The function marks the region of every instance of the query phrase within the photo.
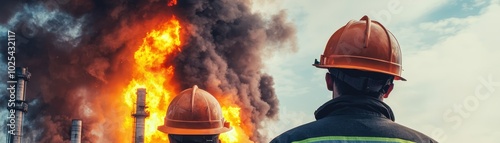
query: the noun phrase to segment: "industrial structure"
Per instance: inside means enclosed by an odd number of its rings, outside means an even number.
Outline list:
[[[9,110],[14,108],[15,112],[15,127],[14,134],[8,134],[8,143],[22,143],[22,139],[23,133],[22,131],[23,127],[23,118],[24,114],[28,111],[28,105],[25,100],[26,94],[26,87],[27,83],[30,79],[31,75],[31,73],[29,73],[27,68],[21,67],[16,67],[15,70],[15,81],[11,81],[16,84],[16,90],[15,88],[16,94],[15,101],[15,106],[13,107],[9,107]]]
[[[131,115],[134,117],[134,122],[135,126],[134,130],[134,134],[133,139],[134,137],[134,143],[144,143],[145,120],[145,118],[149,116],[149,112],[147,111],[146,110],[147,106],[146,105],[146,95],[147,93],[145,88],[138,88],[136,93],[137,97],[136,102],[135,111],[136,112]]]
[[[71,141],[69,142],[74,143],[81,143],[82,124],[82,120],[78,119],[74,119],[72,120],[71,131]]]

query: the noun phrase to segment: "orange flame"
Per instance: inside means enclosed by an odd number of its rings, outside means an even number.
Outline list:
[[[157,130],[157,127],[164,124],[164,119],[168,106],[175,95],[175,90],[176,85],[171,85],[175,67],[171,65],[167,58],[174,56],[181,51],[180,22],[173,16],[168,22],[162,25],[158,29],[150,31],[143,40],[142,44],[134,55],[135,62],[133,74],[133,78],[123,92],[125,103],[130,110],[135,112],[136,88],[146,88],[147,92],[146,99],[146,103],[147,109],[150,115],[145,121],[145,127],[144,138],[146,143],[168,142],[168,135]],[[242,114],[238,105],[227,99],[221,102],[224,119],[231,123],[232,130],[226,133],[220,134],[220,140],[224,143],[246,143],[250,142],[249,137],[253,133],[249,130],[244,128],[241,119]],[[134,119],[130,115],[130,118],[126,118],[123,126],[124,130],[132,132],[134,128]],[[170,2],[176,4],[176,0]]]
[[[232,130],[228,132],[220,134],[219,139],[220,139],[222,143],[248,143],[250,142],[248,134],[252,132],[245,131],[242,127],[240,107],[239,107],[235,105],[223,105],[222,110],[225,121],[226,119],[231,124]]]
[[[172,0],[168,2],[168,6],[173,6],[177,4],[177,0]]]
[[[168,22],[160,26],[157,30],[153,30],[147,34],[138,50],[134,53],[135,66],[133,78],[125,89],[124,91],[125,101],[126,105],[132,109],[135,107],[134,103],[136,100],[136,89],[140,87],[146,88],[147,92],[146,99],[147,110],[150,112],[150,116],[145,120],[145,133],[144,131],[145,142],[167,142],[167,136],[161,132],[157,131],[157,127],[163,124],[163,119],[165,116],[168,105],[174,93],[166,89],[173,90],[173,86],[166,86],[165,83],[169,83],[172,79],[174,72],[174,67],[171,65],[165,65],[166,57],[173,56],[180,51],[180,46],[181,42],[180,37],[180,32],[181,26],[178,20],[174,16]],[[126,120],[125,128],[129,128],[129,131],[133,131],[133,118],[131,117]]]

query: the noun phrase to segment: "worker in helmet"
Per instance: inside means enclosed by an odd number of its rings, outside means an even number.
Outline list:
[[[167,134],[169,139],[170,143],[219,143],[219,134],[231,130],[229,123],[225,121],[222,115],[222,111],[219,103],[209,92],[200,89],[196,85],[179,93],[171,102],[167,110],[167,114],[164,120],[164,125],[158,127],[158,130]]]
[[[352,20],[338,30],[331,36],[319,61],[315,60],[313,66],[320,68],[329,69],[325,76],[327,89],[332,91],[333,99],[318,108],[315,112],[316,121],[292,129],[282,134],[271,141],[273,143],[308,143],[312,142],[317,143],[346,142],[413,142],[424,143],[436,141],[425,135],[419,132],[394,122],[394,116],[390,107],[382,101],[388,97],[393,88],[393,81],[398,80],[407,81],[401,75],[402,67],[401,52],[399,44],[393,34],[386,29],[383,25],[376,21],[372,21],[368,16],[364,16],[358,21]]]

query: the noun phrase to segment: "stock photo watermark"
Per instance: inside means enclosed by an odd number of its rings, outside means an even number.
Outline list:
[[[16,135],[14,134],[16,127],[16,112],[15,108],[16,104],[15,105],[16,99],[16,86],[17,82],[15,72],[16,74],[16,69],[15,65],[16,63],[15,59],[16,43],[16,33],[9,30],[7,33],[7,46],[8,44],[7,53],[7,72],[8,76],[7,85],[7,90],[9,95],[8,102],[8,107],[9,113],[7,118],[8,120],[7,124],[8,128],[8,133],[12,135]]]
[[[26,82],[30,80],[31,75],[28,71],[28,69],[23,67],[19,67],[16,63],[16,56],[18,45],[17,38],[17,34],[10,30],[7,33],[7,51],[6,55],[7,65],[6,67],[8,79],[6,82],[6,90],[8,94],[7,104],[7,108],[8,112],[6,119],[6,125],[8,136],[8,140],[15,142],[20,142],[22,137],[22,123],[24,114],[28,111],[28,105],[25,99],[25,92]]]
[[[7,45],[6,54],[5,53],[7,81],[3,84],[7,84],[5,89],[7,94],[5,99],[7,104],[7,112],[6,117],[2,118],[6,126],[5,131],[7,134],[7,140],[10,142],[20,142],[24,136],[22,132],[23,126],[23,116],[28,110],[28,105],[25,99],[25,90],[26,82],[30,80],[31,75],[28,71],[28,69],[16,64],[16,55],[19,51],[19,47],[22,47],[23,44],[27,44],[33,38],[38,35],[42,26],[37,23],[36,18],[26,18],[26,16],[13,17],[20,21],[11,25],[6,25],[5,29],[10,29],[5,31],[6,37],[6,43],[2,43]],[[38,3],[46,8],[55,10],[60,6],[68,3],[70,0],[50,0]],[[27,141],[30,142],[31,138]]]
[[[451,129],[456,130],[460,128],[463,124],[464,120],[471,117],[471,113],[477,111],[482,103],[488,99],[495,95],[496,91],[500,86],[500,82],[494,81],[492,75],[488,75],[486,78],[482,76],[478,78],[479,83],[474,89],[474,95],[469,95],[464,98],[461,102],[454,104],[443,113],[442,118],[446,126],[451,126]],[[432,131],[432,136],[441,142],[445,142],[448,138],[447,131],[442,127],[436,128]]]

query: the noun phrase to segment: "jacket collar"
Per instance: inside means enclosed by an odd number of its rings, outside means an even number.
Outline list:
[[[394,121],[395,119],[394,115],[390,107],[379,99],[373,97],[357,95],[343,95],[327,102],[318,108],[315,112],[315,116],[316,120],[326,117],[330,115],[341,114],[372,114],[381,116],[385,117]]]

